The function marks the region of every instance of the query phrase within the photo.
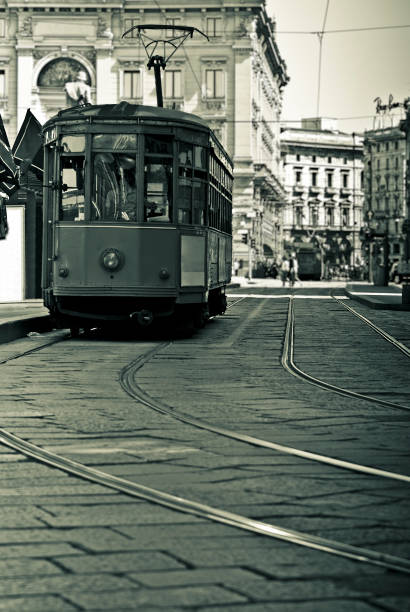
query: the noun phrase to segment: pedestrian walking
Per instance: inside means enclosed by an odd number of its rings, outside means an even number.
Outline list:
[[[285,287],[286,281],[288,279],[290,267],[289,266],[289,259],[284,255],[282,259],[282,260],[280,268],[280,275],[282,282],[282,286]]]
[[[291,287],[293,287],[295,283],[295,281],[299,281],[298,274],[298,263],[296,255],[296,253],[292,253],[289,259],[289,282]]]

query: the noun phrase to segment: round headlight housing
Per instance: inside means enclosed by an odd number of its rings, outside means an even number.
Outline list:
[[[108,271],[114,271],[119,270],[123,263],[123,257],[121,253],[117,249],[113,248],[108,248],[103,251],[100,259],[102,266]]]

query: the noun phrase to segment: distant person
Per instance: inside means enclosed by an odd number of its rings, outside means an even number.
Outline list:
[[[282,282],[282,286],[285,287],[286,283],[287,278],[288,280],[290,268],[289,263],[289,259],[284,255],[282,259],[281,265],[280,268],[280,275]]]
[[[85,71],[79,71],[76,76],[76,80],[71,82],[65,82],[64,89],[66,93],[66,106],[70,107],[77,106],[82,106],[92,103],[91,98],[91,89],[87,82],[87,75]]]
[[[234,275],[237,276],[238,276],[240,265],[239,261],[235,259],[234,262],[233,267],[234,271]]]
[[[289,259],[289,278],[290,286],[293,287],[294,285],[296,280],[300,280],[298,278],[298,263],[296,255],[296,253],[292,253]]]

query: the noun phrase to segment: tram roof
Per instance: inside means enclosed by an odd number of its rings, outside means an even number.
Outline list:
[[[91,105],[71,107],[60,111],[42,126],[44,130],[48,128],[54,123],[61,123],[73,121],[86,120],[93,118],[98,121],[137,119],[143,122],[153,120],[190,123],[203,129],[210,130],[210,128],[206,121],[196,115],[177,110],[165,108],[133,104],[123,101],[117,104]]]

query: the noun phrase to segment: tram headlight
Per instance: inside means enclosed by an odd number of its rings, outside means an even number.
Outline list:
[[[100,260],[102,265],[105,269],[109,271],[113,271],[117,270],[122,266],[123,262],[123,257],[121,253],[116,249],[112,248],[107,248],[109,249],[104,250],[101,256]]]
[[[58,273],[60,277],[65,278],[68,276],[69,272],[68,268],[65,266],[61,265],[58,270]]]

